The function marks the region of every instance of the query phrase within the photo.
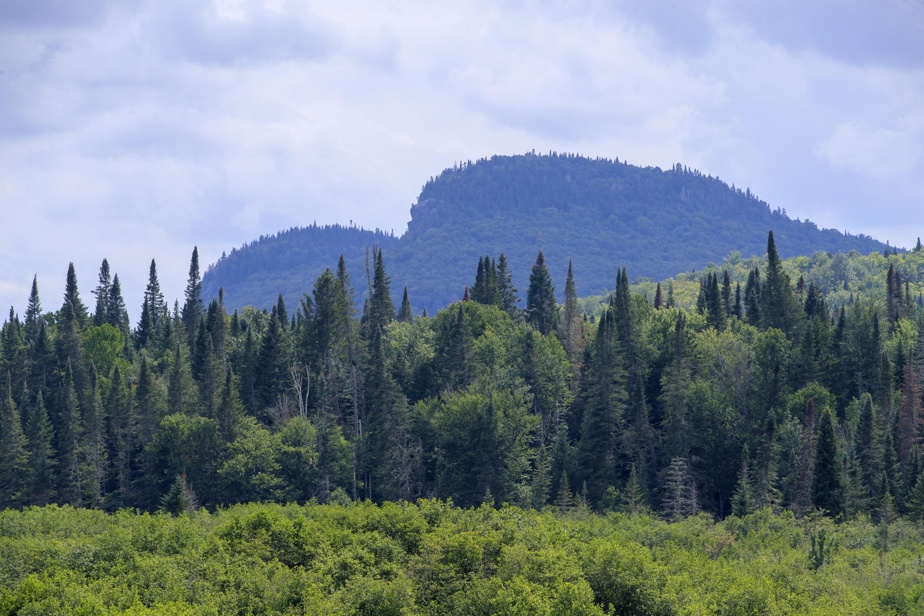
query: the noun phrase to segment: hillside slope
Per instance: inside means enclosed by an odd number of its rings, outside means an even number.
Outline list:
[[[281,292],[288,306],[296,309],[303,294],[310,293],[313,283],[326,267],[336,272],[339,256],[343,255],[354,286],[358,289],[364,288],[365,254],[367,247],[378,246],[387,253],[393,251],[399,239],[379,230],[371,231],[356,227],[346,227],[338,225],[322,226],[313,225],[305,228],[295,228],[260,238],[223,256],[218,262],[210,266],[203,276],[203,298],[207,301],[218,296],[219,289],[224,287],[226,303],[230,310],[250,305],[262,308],[273,305]]]
[[[341,251],[362,255],[364,248],[352,242],[377,243],[385,252],[386,265],[397,298],[406,283],[414,309],[433,311],[461,297],[465,286],[473,281],[479,255],[506,253],[516,285],[524,293],[537,251],[543,250],[558,292],[562,291],[569,258],[573,260],[579,295],[588,295],[613,287],[617,267],[626,267],[631,278],[647,277],[659,279],[717,262],[736,250],[745,256],[764,254],[767,231],[773,229],[781,256],[809,255],[817,251],[866,253],[883,250],[886,245],[867,236],[849,236],[834,230],[825,230],[808,221],[793,220],[747,191],[728,186],[722,180],[679,166],[666,170],[580,156],[527,154],[518,156],[497,156],[448,169],[426,183],[412,211],[407,233],[392,243],[390,236],[342,235],[351,229],[315,227],[287,232],[282,243],[276,235],[236,251],[209,270],[204,282],[209,293],[224,286],[232,304],[269,305],[281,290],[290,302],[290,289],[309,291],[312,280],[326,267],[334,267]],[[241,265],[258,255],[265,265],[259,281],[253,277],[258,270]],[[250,272],[247,293],[236,293],[240,271]],[[364,276],[361,269],[350,269],[355,283]],[[350,268],[358,260],[347,255]]]

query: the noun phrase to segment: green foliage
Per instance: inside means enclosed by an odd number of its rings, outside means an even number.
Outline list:
[[[762,511],[716,523],[704,515],[671,524],[646,515],[601,517],[578,511],[565,515],[509,507],[460,509],[447,502],[423,500],[416,504],[284,505],[238,505],[210,512],[201,510],[177,516],[122,511],[114,513],[54,506],[0,512],[0,613],[153,614],[296,613],[349,614],[681,614],[915,614],[924,606],[920,583],[921,527],[898,522],[891,525],[892,544],[887,555],[875,549],[877,528],[866,519],[836,524]]]

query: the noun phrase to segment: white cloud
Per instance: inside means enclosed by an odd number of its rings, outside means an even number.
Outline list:
[[[84,294],[88,294],[103,256],[119,274],[130,310],[137,311],[151,258],[156,258],[167,296],[182,295],[191,247],[198,243],[203,267],[231,247],[289,226],[349,221],[402,233],[420,185],[455,161],[528,151],[570,151],[665,167],[679,161],[745,187],[794,214],[861,233],[870,199],[903,213],[904,225],[881,228],[882,238],[905,244],[907,228],[924,221],[909,205],[921,199],[922,72],[906,60],[915,40],[902,34],[882,53],[871,43],[849,54],[841,49],[851,32],[831,34],[805,26],[796,37],[778,28],[780,13],[716,0],[695,10],[676,2],[651,5],[629,0],[615,5],[594,0],[526,5],[517,1],[435,4],[419,1],[334,3],[243,0],[64,3],[38,0],[0,16],[0,242],[0,302],[24,307],[34,271],[48,309],[57,307],[68,261],[75,260]],[[892,5],[875,23],[895,23]]]
[[[903,177],[921,166],[922,140],[923,135],[908,131],[883,128],[871,129],[858,120],[849,120],[838,125],[827,140],[818,146],[818,152],[834,166],[844,168],[860,175],[865,175],[876,179],[889,180]]]

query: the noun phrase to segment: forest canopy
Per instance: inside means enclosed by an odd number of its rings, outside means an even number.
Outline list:
[[[780,260],[771,232],[765,259],[705,270],[695,282],[683,276],[640,294],[620,267],[615,290],[598,305],[577,299],[577,269],[569,266],[561,305],[541,251],[531,268],[528,289],[516,290],[505,255],[479,257],[464,298],[432,316],[415,316],[408,291],[396,308],[383,250],[372,252],[363,311],[355,312],[355,289],[343,259],[319,276],[297,306],[287,306],[281,294],[272,309],[225,312],[223,297],[203,303],[197,251],[193,251],[185,298],[168,309],[152,260],[139,323],[129,324],[119,280],[102,262],[91,312],[82,299],[73,265],[68,270],[62,307],[45,313],[35,281],[23,319],[12,310],[0,333],[0,504],[15,507],[53,503],[104,509],[175,510],[256,501],[451,499],[465,508],[491,502],[541,509],[560,501],[579,500],[595,511],[650,511],[674,521],[703,511],[718,519],[768,507],[804,515],[815,510],[836,518],[924,519],[924,478],[919,460],[922,443],[922,253]]]

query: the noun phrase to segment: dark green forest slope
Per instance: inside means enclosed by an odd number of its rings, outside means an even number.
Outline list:
[[[577,291],[582,296],[613,288],[617,266],[626,267],[633,277],[664,278],[718,261],[736,250],[746,257],[764,254],[766,230],[774,229],[781,256],[807,255],[817,251],[866,253],[883,250],[885,245],[866,236],[848,236],[834,230],[821,230],[812,222],[791,220],[782,209],[773,210],[749,191],[731,187],[719,179],[679,166],[666,170],[638,167],[622,162],[576,156],[527,154],[519,156],[497,156],[448,169],[426,183],[412,209],[407,231],[399,240],[338,227],[295,230],[264,238],[233,252],[209,269],[203,280],[206,298],[216,297],[220,286],[225,289],[229,309],[250,304],[263,308],[272,305],[280,289],[289,303],[300,301],[299,289],[343,253],[358,280],[363,249],[377,243],[385,252],[397,297],[406,284],[416,307],[433,312],[461,298],[471,273],[471,265],[480,255],[505,253],[517,287],[525,289],[527,273],[538,250],[545,250],[553,280],[563,280],[569,258],[581,273]]]
[[[365,271],[366,251],[375,245],[389,253],[398,245],[398,238],[378,230],[371,231],[356,227],[310,225],[303,228],[295,228],[259,238],[221,257],[203,276],[203,296],[208,299],[217,298],[220,289],[224,288],[229,307],[257,306],[263,309],[275,303],[280,292],[293,305],[299,302],[307,284],[314,280],[342,255],[349,270],[358,275]]]

